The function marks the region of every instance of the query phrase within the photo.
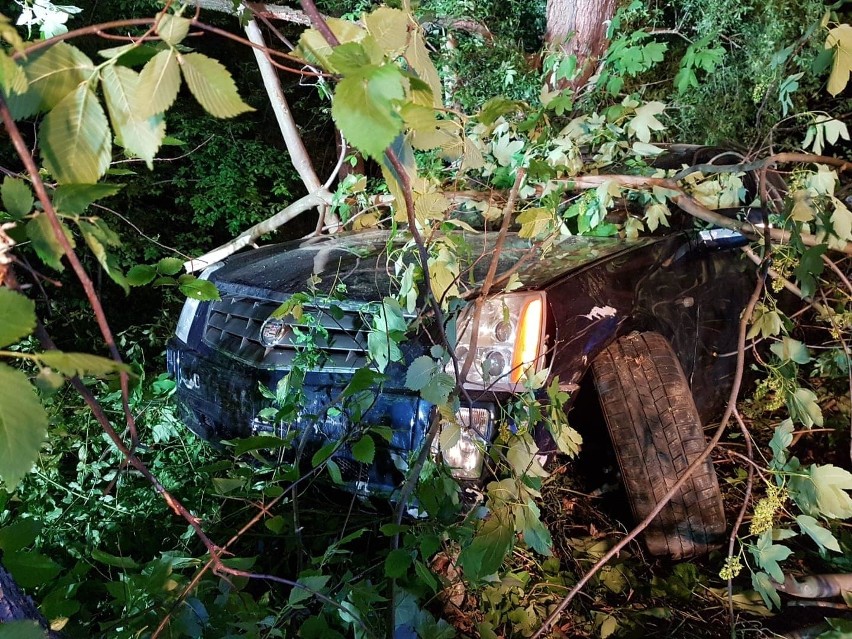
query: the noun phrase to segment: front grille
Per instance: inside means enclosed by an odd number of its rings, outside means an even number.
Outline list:
[[[365,365],[367,360],[367,336],[369,328],[359,311],[345,310],[340,318],[333,317],[331,309],[303,304],[304,315],[298,321],[289,315],[281,319],[289,327],[280,344],[270,347],[261,343],[261,326],[281,304],[275,301],[227,294],[219,301],[211,303],[203,338],[208,345],[236,359],[264,368],[287,369],[293,366],[299,352],[304,353],[301,364],[310,369],[333,372],[344,371],[351,372]]]

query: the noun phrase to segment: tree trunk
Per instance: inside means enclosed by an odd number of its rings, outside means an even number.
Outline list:
[[[34,621],[47,631],[47,636],[51,639],[58,639],[60,635],[49,630],[48,624],[32,600],[20,590],[10,573],[0,563],[0,624],[17,621]]]
[[[616,4],[615,0],[547,0],[546,12],[547,16],[546,43],[552,48],[559,48],[567,54],[576,56],[577,60],[578,76],[571,82],[565,84],[576,89],[584,84],[593,73],[597,62],[605,51],[608,43],[606,36],[607,27],[614,14]]]

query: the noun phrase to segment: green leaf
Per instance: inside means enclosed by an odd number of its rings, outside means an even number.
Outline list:
[[[784,336],[780,342],[776,342],[770,346],[770,350],[783,362],[792,361],[798,364],[807,364],[811,359],[807,346],[799,340]]]
[[[791,419],[786,419],[775,428],[773,436],[769,443],[770,448],[773,452],[773,465],[779,468],[783,467],[787,460],[786,452],[793,440],[793,423]]]
[[[791,476],[789,483],[790,492],[797,504],[805,513],[815,517],[821,516],[831,518],[846,519],[852,516],[852,498],[844,491],[852,489],[852,475],[844,469],[830,464],[826,465],[812,465],[804,471]]]
[[[825,49],[834,49],[834,59],[827,87],[828,92],[834,97],[843,91],[848,84],[849,76],[852,71],[852,25],[844,23],[830,30],[825,43]]]
[[[191,92],[202,107],[213,116],[221,118],[229,118],[254,109],[242,101],[237,92],[236,86],[229,72],[221,63],[200,53],[189,53],[180,57],[180,66],[185,80]]]
[[[351,447],[352,454],[356,461],[366,464],[372,464],[375,456],[375,443],[373,439],[370,435],[364,435],[356,442]]]
[[[751,549],[753,555],[759,566],[763,568],[775,581],[780,583],[784,581],[784,574],[778,562],[785,560],[792,554],[792,550],[785,546],[772,543],[771,529],[761,534],[755,547]]]
[[[540,510],[531,498],[526,504],[517,504],[514,509],[516,519],[515,528],[522,532],[524,541],[529,548],[544,556],[552,556],[552,538],[550,533],[540,520]]]
[[[825,528],[814,518],[807,515],[798,515],[796,520],[802,531],[812,538],[823,551],[827,549],[837,552],[842,552],[837,540],[831,532]]]
[[[124,148],[128,153],[144,160],[149,169],[153,169],[153,160],[165,137],[166,126],[162,113],[145,116],[140,115],[134,100],[139,93],[140,75],[131,69],[123,66],[112,65],[105,68],[101,74],[102,83],[106,104],[115,134],[115,142]]]
[[[179,290],[187,297],[201,301],[215,301],[221,299],[219,292],[214,283],[196,278],[192,276],[185,275],[180,277]]]
[[[6,621],[0,625],[0,639],[45,639],[46,633],[36,621]]]
[[[351,378],[348,384],[342,393],[342,398],[351,397],[361,392],[378,386],[385,378],[385,376],[369,368],[364,367],[357,369]]]
[[[338,73],[345,74],[357,73],[363,67],[371,64],[370,56],[362,44],[355,42],[350,42],[335,47],[332,53],[329,57],[329,62]]]
[[[338,442],[328,442],[315,452],[311,460],[311,464],[313,467],[317,467],[329,458],[333,454],[338,450]]]
[[[151,283],[157,276],[157,271],[153,266],[145,265],[136,265],[129,270],[126,275],[127,282],[131,286],[141,286]]]
[[[408,38],[409,15],[403,11],[385,6],[381,6],[374,11],[364,16],[364,22],[367,29],[382,49],[392,58],[402,51],[406,46]]]
[[[390,551],[385,560],[384,566],[385,574],[388,578],[395,579],[403,577],[407,572],[412,563],[412,559],[410,551],[403,549],[394,549]]]
[[[419,78],[427,84],[431,90],[431,106],[438,108],[442,107],[442,87],[438,73],[429,55],[422,32],[418,29],[411,32],[411,37],[404,55],[406,61]]]
[[[4,52],[0,50],[0,91],[7,96],[21,95],[26,93],[29,85],[27,77],[23,67],[18,65],[15,61]]]
[[[794,273],[800,285],[803,297],[808,297],[812,296],[816,289],[816,278],[820,276],[824,268],[824,263],[821,256],[826,252],[827,248],[826,244],[820,244],[816,246],[807,248],[802,254],[798,264],[794,269]]]
[[[436,362],[426,354],[417,358],[412,362],[407,371],[405,384],[410,390],[419,391],[429,382],[436,367]]]
[[[769,576],[764,572],[752,572],[752,584],[755,590],[759,593],[765,604],[770,609],[774,606],[779,609],[781,605],[780,598]]]
[[[426,401],[436,405],[443,405],[447,403],[451,392],[455,389],[456,385],[455,378],[451,375],[442,371],[437,371],[425,386],[420,391],[422,398]]]
[[[242,438],[235,440],[234,453],[235,456],[241,456],[248,452],[258,450],[271,450],[285,447],[289,444],[281,438],[270,435],[258,435],[256,436]]]
[[[117,556],[96,548],[91,551],[91,555],[94,560],[110,566],[127,569],[134,569],[139,567],[138,563],[133,558]]]
[[[35,305],[33,301],[17,292],[4,287],[0,289],[0,348],[13,344],[32,333],[36,326]]]
[[[175,257],[164,257],[157,263],[156,268],[160,274],[169,276],[174,275],[181,271],[183,264],[183,260]]]
[[[658,101],[652,101],[637,108],[634,117],[628,122],[627,127],[628,132],[632,132],[641,141],[646,143],[650,142],[651,135],[651,131],[660,131],[666,128],[655,116],[661,114],[665,109],[665,104]]]
[[[36,460],[41,446],[46,436],[48,423],[47,416],[26,376],[4,364],[0,364],[0,474],[4,481],[6,490],[12,492],[22,477],[29,471]]]
[[[403,77],[398,67],[387,64],[382,66],[367,65],[356,73],[344,77],[338,84],[335,91],[332,106],[332,116],[339,129],[349,142],[365,154],[373,158],[380,158],[384,151],[403,129],[403,121],[396,108],[395,101],[404,99]]]
[[[160,18],[156,26],[156,31],[162,40],[171,46],[176,46],[187,36],[191,24],[191,20],[178,16],[164,13],[160,15]]]
[[[53,196],[53,205],[56,210],[71,215],[78,215],[83,213],[89,205],[98,200],[114,195],[122,189],[124,185],[116,184],[94,183],[96,184],[67,184],[57,187]]]
[[[459,561],[466,579],[474,582],[497,572],[505,557],[511,548],[514,535],[514,527],[511,522],[511,516],[507,508],[502,508],[494,511],[478,530],[470,544],[461,551]]]
[[[46,167],[59,183],[95,183],[105,174],[111,159],[111,136],[107,118],[97,98],[87,84],[83,83],[74,91],[61,100],[46,116],[40,128],[41,154]]]
[[[819,427],[823,427],[823,417],[821,409],[817,401],[817,397],[815,393],[809,389],[803,388],[796,388],[792,393],[787,395],[787,405],[793,419],[803,424],[806,428],[810,428],[815,425]]]
[[[0,548],[5,552],[11,552],[19,550],[31,545],[35,540],[42,529],[42,523],[36,519],[32,518],[18,518],[16,521],[0,529]]]
[[[44,396],[50,396],[61,388],[65,382],[65,377],[48,367],[43,367],[33,381],[36,387],[42,392]]]
[[[27,235],[32,242],[33,248],[44,263],[59,271],[63,271],[64,267],[61,261],[64,251],[54,233],[53,228],[46,214],[40,213],[28,222],[26,228]],[[65,225],[60,222],[66,237],[74,248],[75,245],[73,237]]]
[[[333,482],[338,485],[342,485],[344,483],[342,477],[341,471],[337,463],[331,459],[326,460],[326,467],[327,471]]]
[[[288,601],[289,605],[294,606],[314,596],[313,592],[322,592],[331,577],[323,576],[311,576],[299,577],[297,583],[304,587],[293,587]]]
[[[37,110],[50,110],[62,101],[67,95],[78,90],[80,85],[94,74],[95,68],[90,58],[77,48],[60,41],[43,52],[32,54],[24,65],[29,85],[28,93],[32,92],[40,98],[37,104]],[[35,113],[15,114],[19,117],[27,117]]]
[[[102,376],[121,371],[130,372],[130,368],[125,364],[121,364],[111,359],[86,353],[51,351],[34,354],[42,363],[48,365],[69,377],[77,375],[82,376],[88,374],[95,376]]]
[[[32,211],[34,203],[34,198],[27,183],[22,180],[6,175],[0,189],[0,194],[4,208],[14,219],[21,219]]]
[[[146,118],[164,112],[170,108],[177,96],[180,85],[180,73],[175,50],[170,48],[157,54],[147,62],[140,73],[135,99],[131,102],[138,108],[135,114],[138,119]]]
[[[86,243],[104,270],[111,279],[122,287],[126,294],[129,293],[129,286],[123,274],[118,268],[117,262],[114,256],[108,253],[104,244],[104,239],[101,230],[93,224],[82,220],[78,220],[78,225]]]

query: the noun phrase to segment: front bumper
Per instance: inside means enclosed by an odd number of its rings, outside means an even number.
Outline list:
[[[175,377],[180,416],[188,427],[200,437],[213,443],[265,433],[294,441],[292,450],[301,449],[300,460],[309,461],[313,453],[327,443],[354,441],[373,427],[382,427],[387,437],[373,436],[376,450],[373,462],[367,465],[357,461],[346,443],[337,448],[332,458],[341,470],[341,477],[348,488],[360,493],[389,495],[401,484],[410,463],[423,445],[435,407],[405,388],[386,387],[375,392],[361,418],[356,423],[346,406],[336,406],[334,411],[327,410],[352,378],[348,375],[308,373],[303,389],[303,400],[298,418],[291,423],[271,423],[257,417],[271,403],[260,393],[260,384],[273,390],[286,372],[260,369],[245,365],[217,353],[201,354],[175,338],[167,350],[168,371]],[[476,405],[489,411],[488,432],[492,432],[496,405],[485,403]]]

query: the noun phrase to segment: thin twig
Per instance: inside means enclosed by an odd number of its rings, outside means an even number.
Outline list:
[[[736,540],[750,502],[753,487],[754,465],[749,465],[743,502],[730,534],[728,548],[728,562],[733,558]],[[733,415],[743,434],[748,458],[753,461],[753,450],[751,434],[738,411],[734,408]],[[732,639],[736,639],[736,633],[734,613],[733,590],[733,578],[729,577],[727,581],[727,590],[728,610]]]

